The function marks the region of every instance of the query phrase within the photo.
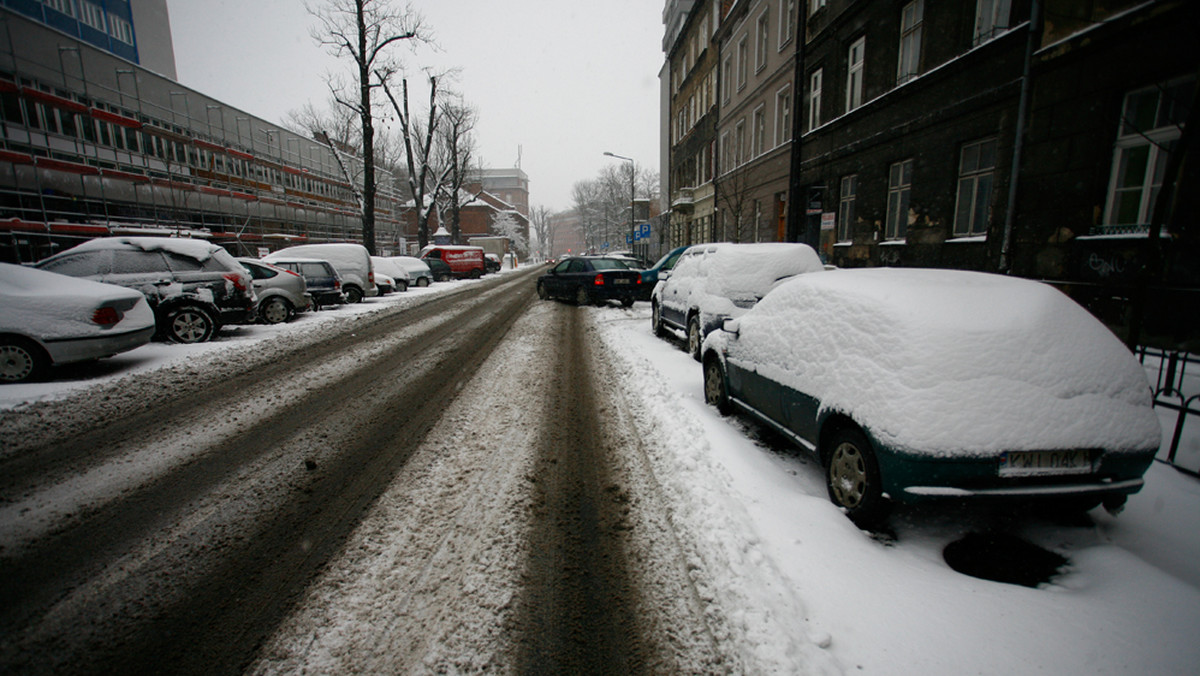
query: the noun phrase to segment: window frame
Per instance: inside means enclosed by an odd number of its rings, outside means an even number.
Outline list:
[[[954,237],[969,237],[987,234],[991,223],[992,209],[992,196],[995,186],[994,180],[999,148],[997,137],[993,136],[962,144],[960,150],[958,178],[956,192],[956,202],[952,232]],[[983,149],[991,145],[991,164],[984,166],[981,162],[984,156]],[[967,168],[968,153],[973,150],[978,150],[974,166]],[[970,203],[964,213],[964,187],[969,189]],[[979,212],[981,199],[986,201],[983,214]],[[966,213],[965,224],[960,218]]]
[[[863,105],[863,75],[865,71],[865,34],[853,41],[847,51],[847,70],[845,100],[845,112],[849,113]],[[855,61],[855,53],[860,57]]]
[[[818,68],[809,73],[808,130],[810,131],[822,125],[821,110],[823,95],[823,68]]]
[[[923,16],[924,0],[913,0],[901,8],[900,36],[897,69],[897,84],[902,84],[917,76],[920,71],[921,44],[923,33]]]
[[[788,83],[776,91],[775,102],[775,146],[777,147],[792,140],[792,83]]]
[[[779,0],[779,8],[780,16],[778,36],[777,51],[781,51],[792,41],[795,28],[795,10],[796,0]]]
[[[766,129],[765,106],[765,102],[760,102],[753,110],[751,115],[752,125],[751,135],[752,149],[751,157],[756,158],[766,153]]]
[[[765,7],[756,20],[755,51],[755,72],[759,73],[766,67],[769,44],[769,5]]]
[[[839,182],[838,222],[837,224],[836,239],[839,243],[852,241],[853,235],[851,226],[856,218],[856,210],[858,174],[850,174],[842,177]]]
[[[887,206],[885,222],[885,239],[894,241],[905,240],[907,236],[908,214],[911,204],[912,179],[914,172],[914,163],[912,157],[889,164],[888,179]]]
[[[743,34],[739,39],[737,45],[737,87],[738,91],[743,90],[746,86],[748,79],[748,63],[749,59],[748,44],[748,34]]]

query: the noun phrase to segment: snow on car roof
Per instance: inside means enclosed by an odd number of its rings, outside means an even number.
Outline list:
[[[938,455],[993,453],[997,451],[1100,447],[1129,450],[1158,446],[1161,434],[1144,372],[1123,344],[1093,316],[1056,289],[1042,283],[990,274],[958,271],[877,268],[832,271],[798,277],[779,286],[742,318],[736,354],[755,364],[760,373],[821,399],[823,409],[838,410],[869,424],[876,438],[895,447]],[[729,337],[718,330],[713,335],[718,344]]]
[[[705,245],[699,249],[702,253],[707,293],[729,298],[750,294],[758,298],[765,295],[777,281],[799,274],[824,270],[824,266],[816,252],[807,245],[791,243],[722,244]]]
[[[203,240],[185,238],[163,237],[110,237],[90,240],[78,245],[71,250],[80,251],[123,248],[132,247],[147,251],[166,251],[197,260],[201,262],[208,260],[214,253],[224,250],[219,246]]]

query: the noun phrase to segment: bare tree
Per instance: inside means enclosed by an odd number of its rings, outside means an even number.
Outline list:
[[[322,0],[321,4],[306,7],[320,24],[312,31],[313,38],[338,58],[349,57],[355,62],[357,96],[353,96],[335,79],[330,79],[330,88],[336,102],[357,114],[361,131],[362,179],[362,241],[371,253],[375,253],[375,135],[372,90],[385,84],[389,76],[399,69],[387,49],[398,42],[421,38],[422,22],[420,15],[407,3],[398,8],[385,0]]]
[[[432,153],[434,135],[439,125],[438,88],[438,76],[430,75],[429,80],[428,118],[424,123],[413,120],[409,107],[409,87],[407,78],[403,78],[401,100],[397,100],[385,81],[383,88],[396,114],[400,128],[400,134],[404,144],[408,183],[414,203],[418,232],[418,244],[422,248],[429,243],[429,222],[431,214],[438,208],[436,198],[440,186],[444,185],[447,169],[434,168]]]
[[[442,107],[443,112],[438,133],[438,164],[445,169],[445,183],[441,187],[444,202],[450,213],[450,224],[451,242],[461,243],[460,220],[461,206],[460,191],[465,185],[474,161],[475,141],[473,131],[478,115],[477,111],[456,96]]]
[[[547,258],[553,254],[553,232],[551,228],[551,215],[548,209],[542,205],[532,207],[530,214],[530,222],[537,245],[542,257]]]

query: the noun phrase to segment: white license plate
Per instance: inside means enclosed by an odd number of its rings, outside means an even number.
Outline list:
[[[999,475],[1005,477],[1061,475],[1087,474],[1094,471],[1090,452],[1086,450],[1069,450],[1067,451],[1031,451],[1005,452],[1000,456]]]
[[[623,278],[618,278],[614,280],[614,284],[618,284],[619,285],[623,284],[627,285],[631,283],[631,280]]]

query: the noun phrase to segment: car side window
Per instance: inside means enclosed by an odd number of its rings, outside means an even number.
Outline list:
[[[174,272],[199,272],[205,268],[200,261],[189,257],[170,252],[166,252],[165,257],[170,270]]]
[[[678,262],[682,256],[685,250],[684,251],[680,251],[671,256],[666,260],[660,270],[672,270]]]
[[[37,266],[41,269],[75,277],[84,277],[100,275],[107,272],[107,262],[109,258],[110,251],[95,251],[71,255]]]
[[[269,279],[278,275],[279,273],[275,270],[262,266],[251,264],[246,264],[244,266],[255,280],[264,279]]]
[[[587,266],[586,261],[579,259],[572,259],[568,261],[569,265],[566,272],[583,272],[587,271]]]
[[[168,271],[168,267],[161,254],[156,251],[126,250],[113,250],[112,255],[111,273],[117,274],[162,273]]]
[[[554,273],[564,273],[568,271],[572,260],[567,260],[559,263],[554,269]]]

